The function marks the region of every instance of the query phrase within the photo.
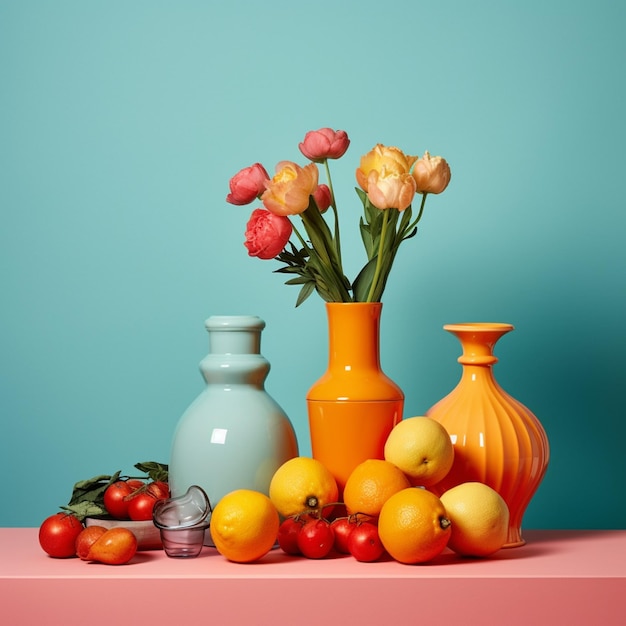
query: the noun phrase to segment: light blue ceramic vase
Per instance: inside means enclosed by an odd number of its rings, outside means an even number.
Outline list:
[[[268,494],[270,481],[276,469],[287,460],[298,455],[298,446],[293,426],[284,411],[263,387],[271,365],[260,353],[260,341],[265,322],[256,316],[212,316],[205,323],[209,336],[209,353],[199,364],[207,386],[181,417],[174,434],[171,452],[169,475],[170,487],[173,497],[184,494],[191,484],[199,485],[206,491],[213,507],[226,493],[241,488],[253,489]]]

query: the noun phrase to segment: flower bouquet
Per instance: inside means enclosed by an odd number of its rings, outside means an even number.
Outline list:
[[[297,307],[315,291],[327,302],[380,302],[398,249],[402,242],[414,236],[423,214],[427,195],[441,193],[448,185],[451,175],[448,163],[440,156],[433,157],[427,152],[420,158],[408,155],[399,149],[379,144],[362,157],[356,170],[357,194],[363,206],[359,227],[368,260],[352,283],[344,274],[341,249],[339,214],[332,183],[329,160],[342,158],[351,143],[345,131],[324,128],[307,133],[299,146],[300,152],[311,162],[302,166],[290,161],[282,161],[277,164],[274,177],[270,177],[263,165],[256,163],[241,170],[231,178],[227,202],[236,205],[247,205],[259,199],[264,207],[254,209],[247,224],[245,244],[250,256],[280,261],[282,265],[276,272],[291,275],[286,284],[301,286],[296,303]],[[413,215],[412,203],[416,194],[421,196],[418,213]],[[319,166],[324,166],[327,184],[319,184]]]
[[[280,161],[272,178],[259,162],[240,170],[230,181],[229,204],[246,205],[259,199],[264,206],[254,209],[247,224],[245,244],[250,255],[263,259],[276,259],[282,265],[274,271],[289,275],[288,284],[301,286],[296,307],[316,291],[326,303],[329,331],[328,370],[309,390],[306,396],[312,454],[331,471],[341,491],[353,469],[363,460],[383,458],[384,442],[392,429],[402,418],[404,393],[381,369],[379,354],[379,322],[382,305],[381,298],[399,246],[416,234],[428,194],[440,194],[450,182],[450,168],[443,158],[430,156],[427,151],[422,158],[410,156],[399,149],[378,144],[361,158],[356,174],[356,192],[363,206],[359,227],[367,258],[365,263],[352,283],[343,271],[339,216],[329,165],[330,160],[342,158],[351,143],[345,131],[323,128],[307,133],[298,148],[310,163],[302,165],[289,161]],[[421,196],[418,213],[413,215],[412,203],[417,193]],[[326,183],[319,184],[319,167],[326,171]]]

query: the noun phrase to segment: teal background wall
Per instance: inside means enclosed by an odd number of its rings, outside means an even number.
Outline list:
[[[396,1],[386,9],[370,0],[316,3],[232,1],[0,2],[0,469],[3,480],[0,526],[35,526],[67,501],[76,480],[132,468],[135,461],[167,460],[175,422],[203,386],[197,365],[209,347],[203,321],[211,314],[257,314],[267,321],[261,350],[273,365],[266,387],[292,418],[303,454],[310,454],[304,396],[326,365],[326,321],[322,301],[315,296],[295,310],[296,288],[285,287],[274,262],[249,258],[241,242],[251,208],[226,205],[229,176],[257,160],[270,169],[283,158],[304,162],[296,146],[308,130],[327,126],[345,129],[353,141],[347,155],[333,167],[348,267],[352,277],[362,262],[354,172],[361,155],[380,142],[420,155],[425,150],[447,157],[454,175],[446,193],[429,199],[419,235],[402,247],[384,297],[382,356],[384,369],[406,392],[406,415],[419,415],[457,384],[459,343],[441,329],[444,322],[501,320],[517,327],[498,344],[495,374],[502,387],[536,412],[547,430],[553,452],[549,470],[525,517],[526,528],[626,528],[624,439],[626,213],[623,190],[626,90],[624,79],[626,4],[609,1]]]

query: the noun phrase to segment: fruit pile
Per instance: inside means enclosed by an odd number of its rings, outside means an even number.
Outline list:
[[[291,458],[278,468],[271,479],[268,495],[249,489],[239,489],[226,494],[213,509],[210,525],[211,538],[218,552],[232,562],[245,563],[259,560],[277,544],[288,555],[322,560],[333,552],[351,555],[360,562],[377,561],[386,555],[402,563],[411,564],[428,562],[448,548],[462,556],[486,557],[500,550],[508,538],[509,510],[503,498],[489,486],[478,482],[466,482],[437,495],[429,490],[440,482],[451,469],[454,459],[454,450],[448,433],[440,423],[430,418],[421,416],[404,419],[391,431],[384,448],[384,459],[366,459],[354,469],[346,482],[340,500],[337,482],[329,470],[318,460],[306,457]],[[155,502],[169,497],[166,465],[150,462],[134,465],[149,475],[143,480],[120,476],[120,472],[76,483],[71,499],[64,511],[51,516],[42,523],[39,534],[40,546],[51,556],[61,558],[76,556],[84,560],[112,564],[128,563],[137,551],[137,540],[131,529],[120,527],[107,529],[97,525],[83,526],[82,521],[86,516],[104,515],[128,521],[151,520]]]
[[[342,500],[338,501],[338,486],[330,471],[319,461],[306,457],[295,457],[278,468],[271,481],[268,496],[256,491],[241,489],[229,493],[217,503],[211,519],[210,532],[216,548],[227,559],[236,562],[254,562],[269,552],[276,542],[286,554],[320,560],[334,552],[350,554],[360,562],[373,562],[387,555],[402,563],[412,564],[430,561],[447,547],[461,556],[484,557],[496,553],[506,543],[509,519],[508,506],[497,492],[483,483],[467,482],[446,491],[439,497],[427,489],[441,481],[452,467],[454,452],[449,435],[443,426],[431,418],[421,416],[404,419],[392,430],[385,444],[384,459],[368,459],[355,468],[345,484]]]

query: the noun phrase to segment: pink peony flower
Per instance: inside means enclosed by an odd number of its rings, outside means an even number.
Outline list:
[[[313,194],[314,199],[320,213],[325,213],[332,204],[332,194],[330,188],[325,184],[320,184],[317,189]]]
[[[235,205],[245,205],[251,203],[263,193],[265,189],[265,181],[269,180],[269,175],[263,166],[259,162],[241,170],[230,179],[230,189],[231,193],[227,195],[226,201]]]
[[[345,153],[350,143],[349,139],[346,132],[342,130],[335,131],[330,128],[324,128],[306,133],[304,140],[299,144],[299,148],[303,155],[312,161],[317,162],[322,162],[326,159],[338,159]]]
[[[450,168],[445,159],[440,156],[431,157],[427,150],[423,157],[417,160],[413,170],[412,175],[416,182],[416,191],[421,194],[428,193],[438,194],[444,191],[451,179],[451,173]]]
[[[265,260],[274,258],[282,251],[289,240],[292,233],[292,226],[289,218],[276,215],[265,209],[259,208],[253,211],[247,225],[245,235],[246,239],[244,244],[248,251],[249,256],[257,257]]]
[[[312,163],[302,167],[290,161],[281,161],[276,167],[276,174],[272,179],[265,182],[266,189],[262,195],[261,199],[264,205],[268,210],[277,215],[293,215],[302,213],[309,207],[310,196],[314,194],[318,186],[318,170],[316,165]]]

